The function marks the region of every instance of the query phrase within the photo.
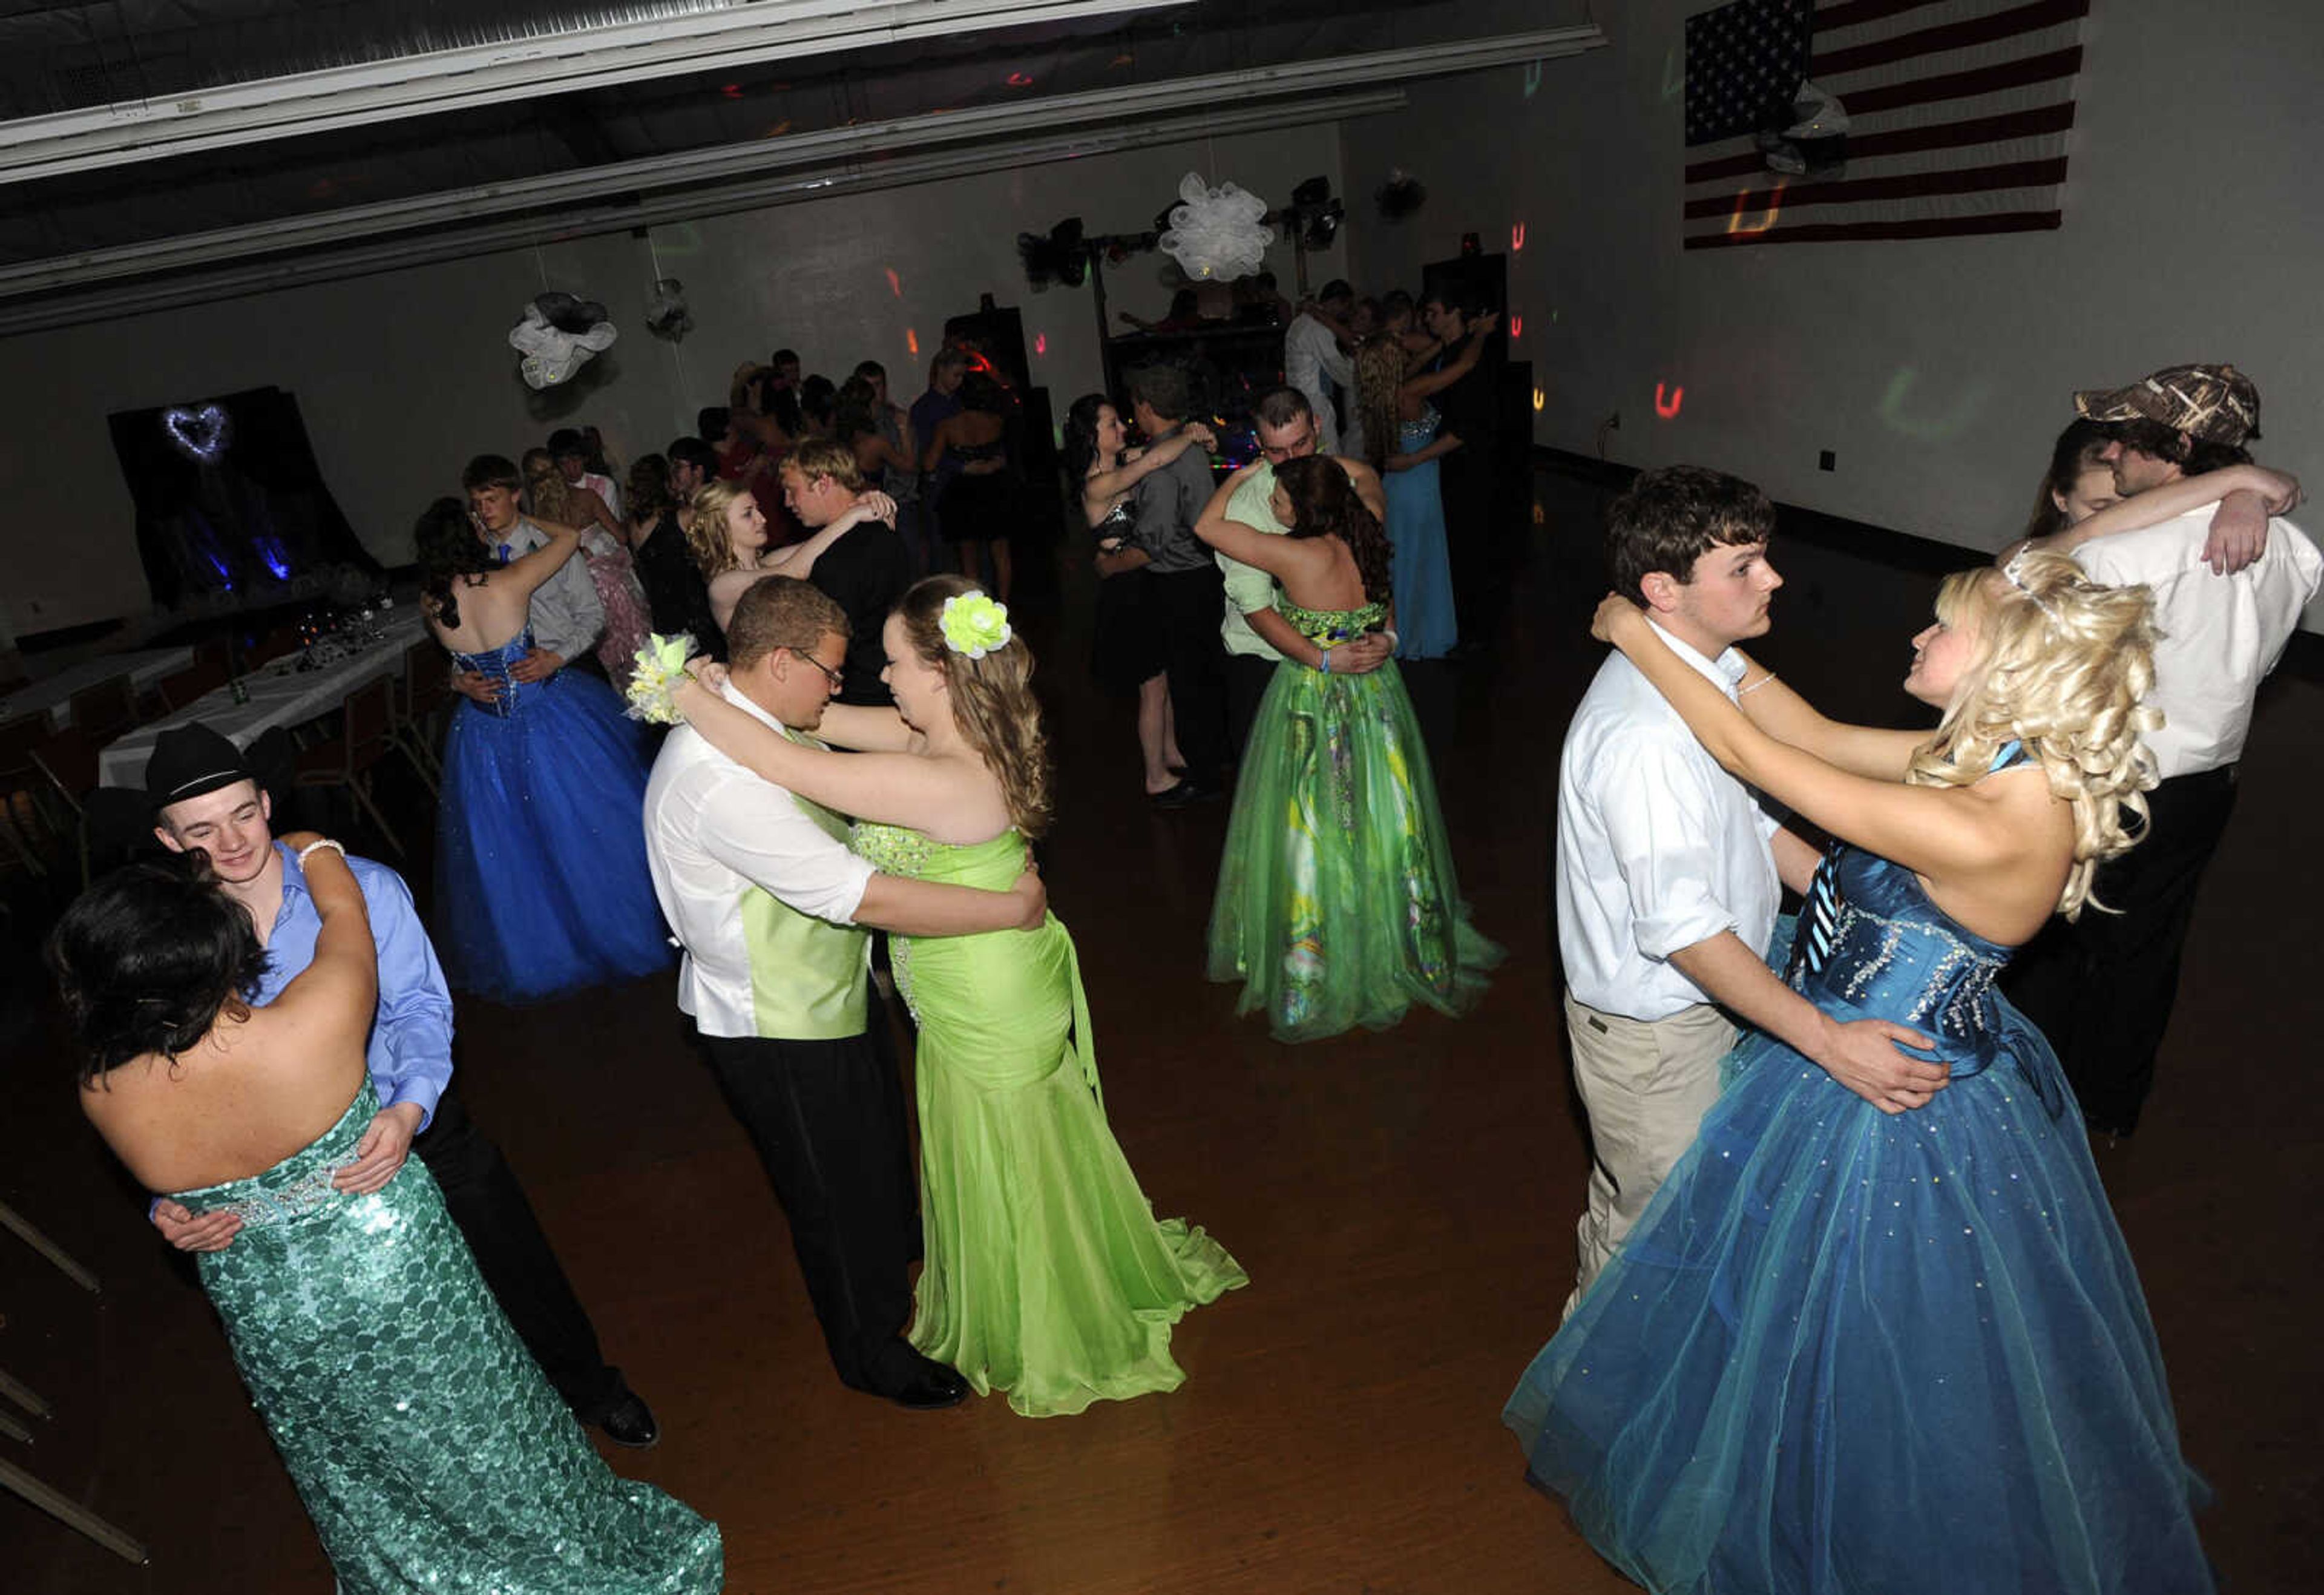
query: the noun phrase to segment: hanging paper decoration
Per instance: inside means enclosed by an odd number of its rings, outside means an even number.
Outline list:
[[[173,407],[162,411],[161,424],[173,447],[189,460],[204,465],[216,463],[231,441],[231,422],[226,411],[217,404],[208,402],[197,408]]]
[[[646,320],[647,330],[652,335],[672,342],[679,342],[693,326],[682,282],[676,278],[660,278],[655,282]]]
[[[1261,223],[1268,208],[1265,202],[1230,180],[1213,189],[1199,174],[1189,172],[1179,188],[1182,202],[1169,211],[1170,229],[1160,237],[1159,247],[1177,260],[1192,278],[1234,279],[1259,271],[1265,249],[1275,241],[1275,232]]]
[[[539,391],[567,382],[590,357],[612,346],[617,335],[602,303],[584,301],[568,293],[554,291],[540,294],[525,309],[522,320],[508,333],[508,341],[522,356],[519,373],[529,386]]]

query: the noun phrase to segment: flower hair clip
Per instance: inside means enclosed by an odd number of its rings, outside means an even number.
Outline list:
[[[973,589],[947,598],[940,612],[939,629],[949,650],[976,660],[1008,645],[1013,635],[1006,607],[980,590]]]

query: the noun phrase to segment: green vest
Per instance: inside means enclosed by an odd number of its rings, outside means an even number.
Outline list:
[[[742,897],[741,914],[752,974],[755,1031],[761,1037],[798,1040],[843,1039],[862,1035],[866,1031],[869,931],[858,927],[840,926],[803,914],[754,884]],[[790,798],[817,825],[844,844],[849,837],[849,823],[833,812],[793,792]],[[793,735],[802,745],[820,745]]]

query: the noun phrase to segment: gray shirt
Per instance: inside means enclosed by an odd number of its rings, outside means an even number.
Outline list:
[[[1213,484],[1205,450],[1188,447],[1174,460],[1146,475],[1134,488],[1131,502],[1134,519],[1130,539],[1149,555],[1151,570],[1157,574],[1176,574],[1210,567],[1213,562],[1212,551],[1194,534],[1193,529],[1213,493]],[[1176,428],[1149,441],[1149,447],[1176,435]]]
[[[605,626],[604,606],[582,554],[577,550],[554,575],[534,590],[530,601],[529,620],[536,648],[558,654],[568,665],[588,653]],[[549,539],[529,521],[521,520],[504,542],[511,558],[544,545]]]

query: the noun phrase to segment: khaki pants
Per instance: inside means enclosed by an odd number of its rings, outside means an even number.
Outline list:
[[[1577,1286],[1563,1309],[1567,1317],[1629,1232],[1676,1162],[1694,1140],[1701,1120],[1719,1094],[1719,1062],[1733,1044],[1737,1030],[1716,1008],[1704,1003],[1652,1024],[1600,1011],[1577,1001],[1569,991],[1563,998],[1575,1081],[1588,1114],[1594,1151],[1586,1209],[1577,1226],[1579,1262]]]

